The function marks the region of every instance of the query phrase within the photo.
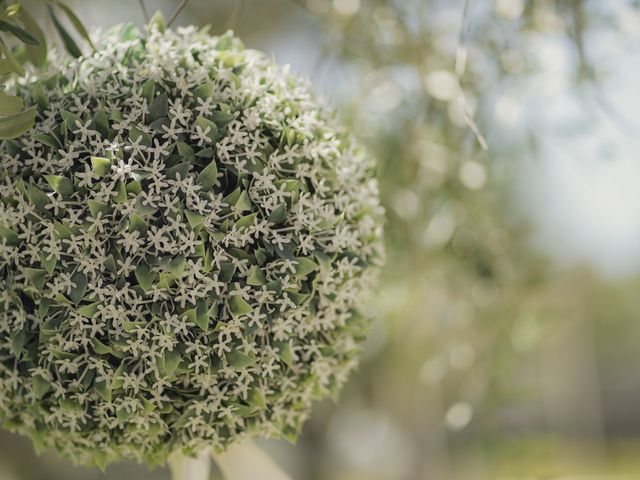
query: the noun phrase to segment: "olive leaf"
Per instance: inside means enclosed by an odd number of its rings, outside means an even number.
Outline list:
[[[65,4],[61,2],[56,2],[56,5],[63,11],[78,33],[91,47],[91,48],[95,50],[95,47],[93,43],[87,30],[76,14]]]
[[[0,118],[0,139],[11,139],[19,136],[31,129],[35,122],[36,107],[32,107],[24,111],[16,114],[3,117]]]
[[[26,44],[34,45],[38,45],[38,41],[32,34],[28,32],[18,25],[14,23],[3,20],[0,20],[0,31],[8,32]]]
[[[17,114],[23,110],[24,106],[24,101],[19,97],[14,96],[10,96],[3,92],[0,92],[0,115],[13,115]]]
[[[74,57],[79,58],[82,54],[81,50],[73,38],[59,20],[50,4],[49,3],[48,8],[50,17],[53,23],[56,30],[60,36],[67,52]]]

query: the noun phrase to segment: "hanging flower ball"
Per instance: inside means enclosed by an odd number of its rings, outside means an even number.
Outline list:
[[[314,400],[336,393],[356,364],[358,346],[369,326],[359,311],[364,292],[370,291],[382,254],[382,214],[370,159],[336,123],[333,113],[314,96],[309,86],[259,52],[245,48],[230,34],[217,37],[191,27],[170,31],[156,25],[142,33],[129,26],[104,34],[92,55],[73,60],[57,58],[17,89],[28,104],[39,106],[34,129],[16,140],[3,142],[0,153],[0,418],[6,428],[30,436],[38,448],[53,448],[80,464],[102,466],[124,459],[159,465],[174,451],[193,453],[208,446],[221,449],[238,439],[255,436],[295,438]]]

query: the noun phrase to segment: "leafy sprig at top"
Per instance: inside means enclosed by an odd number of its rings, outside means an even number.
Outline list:
[[[336,124],[333,113],[314,96],[308,84],[290,75],[260,52],[246,49],[230,34],[217,37],[191,27],[170,31],[157,24],[143,32],[122,26],[97,39],[94,53],[80,58],[58,57],[19,85],[16,92],[37,109],[35,126],[27,135],[2,143],[0,171],[0,417],[5,427],[30,436],[39,447],[56,449],[81,464],[102,466],[126,458],[158,465],[173,451],[195,452],[209,445],[219,449],[245,436],[296,437],[312,401],[337,391],[356,364],[357,346],[366,332],[367,322],[359,312],[364,292],[369,291],[382,257],[382,216],[371,160]]]

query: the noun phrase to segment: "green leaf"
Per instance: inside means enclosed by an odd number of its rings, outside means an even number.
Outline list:
[[[10,335],[11,343],[11,349],[12,353],[16,356],[20,356],[26,343],[27,339],[27,332],[24,330],[21,330],[14,332]]]
[[[210,318],[209,313],[209,309],[206,302],[203,300],[198,300],[196,308],[196,318],[195,322],[203,331],[207,332],[209,328]]]
[[[296,258],[296,267],[296,275],[298,278],[302,278],[319,269],[319,265],[309,258],[307,257],[300,257]]]
[[[196,97],[203,98],[211,98],[215,90],[216,85],[212,82],[207,82],[195,88],[193,92]]]
[[[73,237],[73,232],[64,222],[54,221],[54,231],[59,239],[69,239]]]
[[[183,256],[178,256],[171,259],[167,265],[166,268],[173,276],[177,278],[181,278],[184,272],[186,264],[186,258]]]
[[[98,177],[103,177],[107,175],[111,172],[112,160],[102,157],[91,157],[92,168]]]
[[[88,207],[90,211],[92,218],[97,218],[99,213],[101,213],[103,217],[111,213],[111,207],[106,203],[91,199],[87,201]]]
[[[166,28],[166,23],[163,15],[161,11],[157,11],[152,17],[149,23],[150,26],[155,26],[160,33],[164,32]]]
[[[241,297],[236,295],[231,297],[229,301],[229,308],[232,314],[235,316],[245,315],[251,313],[254,309]]]
[[[139,285],[146,293],[150,289],[153,284],[155,280],[155,274],[149,266],[143,263],[136,268],[135,275]]]
[[[46,281],[47,273],[44,269],[25,268],[24,273],[25,271],[25,276],[38,290],[42,290]]]
[[[105,355],[112,354],[113,352],[113,348],[107,345],[101,341],[97,338],[93,337],[92,342],[93,349],[97,354],[101,355]]]
[[[0,138],[2,140],[15,138],[25,133],[31,129],[35,122],[36,111],[36,107],[34,106],[20,113],[0,118]]]
[[[56,192],[62,196],[66,198],[72,195],[74,191],[74,187],[72,181],[65,177],[57,175],[46,175],[45,179],[54,190]]]
[[[266,401],[265,396],[262,389],[256,387],[252,389],[249,393],[248,398],[248,403],[255,408],[262,409],[266,408]]]
[[[5,239],[7,243],[14,246],[19,244],[20,242],[19,238],[16,232],[10,228],[0,225],[0,239]]]
[[[61,147],[60,143],[58,142],[56,138],[50,135],[40,133],[33,135],[33,138],[44,145],[48,146],[57,150]]]
[[[166,92],[163,92],[154,99],[151,103],[149,107],[149,118],[150,122],[152,122],[162,118],[167,117],[168,113],[168,97]]]
[[[16,60],[11,51],[0,38],[0,50],[4,56],[4,58],[2,61],[2,71],[8,73],[16,73],[20,75],[24,75],[24,70],[20,64]]]
[[[12,73],[18,73],[15,69],[14,63],[4,58],[0,60],[0,75],[5,76],[3,75],[8,75]]]
[[[273,211],[268,218],[269,222],[276,224],[282,224],[287,217],[287,206],[285,202],[283,202],[276,207]]]
[[[127,201],[127,192],[125,184],[121,181],[118,181],[116,186],[116,190],[114,193],[114,201],[117,203],[123,203]]]
[[[188,222],[192,229],[196,229],[204,224],[205,217],[196,213],[192,212],[188,210],[185,210],[185,215],[187,218]]]
[[[252,209],[252,204],[248,194],[245,190],[243,190],[240,195],[239,199],[238,200],[235,204],[235,208],[240,212],[248,211]]]
[[[72,282],[76,285],[72,287],[69,296],[73,303],[78,304],[83,298],[86,292],[88,281],[87,277],[84,273],[80,272],[76,272],[71,278]]]
[[[123,360],[113,374],[111,383],[110,387],[111,391],[117,390],[123,387],[124,381],[122,375],[124,371],[126,366]]]
[[[93,302],[93,303],[86,305],[83,306],[78,308],[77,311],[80,315],[87,318],[91,318],[97,313],[98,309],[98,308],[101,304],[101,302]]]
[[[61,38],[66,49],[69,54],[76,58],[82,57],[82,52],[73,38],[67,31],[63,25],[61,24],[54,11],[50,4],[48,7],[49,13],[54,25],[54,26]]]
[[[143,83],[141,87],[141,96],[147,100],[147,105],[150,105],[153,100],[155,92],[155,82],[153,79],[149,79]]]
[[[109,462],[108,458],[108,454],[103,450],[99,448],[94,448],[93,450],[92,457],[96,467],[104,474],[106,471]],[[107,399],[105,398],[106,401],[111,401],[111,395],[109,391],[109,398]]]
[[[94,128],[104,137],[109,137],[110,126],[109,121],[107,114],[104,110],[98,110],[95,114],[93,118]]]
[[[163,354],[162,360],[162,370],[165,375],[170,378],[172,378],[181,360],[181,355],[178,349],[174,347],[173,351],[165,350]]]
[[[266,284],[267,282],[265,274],[259,267],[255,266],[252,269],[247,281],[247,285],[257,286],[261,286]]]
[[[55,2],[64,12],[80,36],[85,39],[91,48],[95,50],[95,47],[92,41],[88,32],[80,20],[74,12],[65,4],[60,2]]]
[[[35,37],[38,43],[37,45],[26,45],[26,55],[28,59],[34,66],[39,67],[45,64],[47,57],[47,43],[45,35],[42,29],[29,12],[28,12],[22,4],[18,13],[20,19],[24,25],[25,29]]]
[[[248,367],[255,363],[256,359],[254,355],[247,355],[237,350],[226,353],[226,358],[230,365],[235,368],[239,369],[243,369]]]
[[[184,160],[190,162],[195,159],[195,153],[192,147],[186,143],[182,142],[177,142],[177,147],[179,156]]]
[[[148,147],[152,145],[152,140],[151,136],[147,133],[142,131],[135,127],[130,129],[130,137],[132,141],[137,141],[140,137],[140,144]]]
[[[197,183],[201,186],[203,190],[210,190],[217,182],[217,175],[218,171],[217,166],[215,159],[210,162],[208,166],[203,169],[198,175],[196,179]]]
[[[245,228],[253,225],[256,217],[258,213],[253,213],[242,217],[237,221],[235,222],[235,226],[239,228]]]
[[[275,345],[278,350],[278,354],[279,358],[283,361],[291,368],[293,364],[293,356],[291,347],[288,342],[275,342]]]
[[[99,396],[106,402],[111,402],[112,396],[112,392],[110,386],[107,382],[104,381],[94,382],[94,387]]]
[[[24,103],[21,97],[14,96],[10,96],[5,93],[0,91],[0,115],[14,115],[22,111],[24,107]]]
[[[203,132],[206,132],[205,135],[209,140],[211,142],[215,142],[218,136],[218,130],[217,125],[213,122],[204,117],[200,116],[196,120],[195,124],[201,128]]]
[[[28,32],[18,25],[4,20],[0,20],[0,31],[4,31],[10,33],[21,41],[26,44],[34,45],[38,45],[38,41],[32,34]]]
[[[36,186],[32,184],[27,184],[27,193],[30,201],[40,210],[44,211],[46,206],[50,203],[50,199],[48,195]]]
[[[128,223],[128,227],[131,232],[136,231],[143,235],[148,231],[148,225],[144,219],[140,216],[136,214],[132,214],[129,218]]]
[[[49,275],[52,275],[55,269],[57,262],[57,258],[53,255],[49,255],[45,252],[41,250],[40,255],[40,262],[42,267],[46,270]]]
[[[51,385],[49,381],[45,379],[40,375],[36,375],[32,377],[32,387],[35,394],[38,399],[42,398],[51,388]]]
[[[224,129],[231,121],[235,119],[235,115],[233,114],[221,111],[214,111],[210,117],[213,122],[217,125],[219,130]]]

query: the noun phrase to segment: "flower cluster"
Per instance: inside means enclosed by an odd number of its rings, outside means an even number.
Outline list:
[[[195,452],[206,446],[220,449],[244,436],[296,437],[313,400],[337,392],[356,363],[357,345],[367,331],[367,322],[360,313],[362,294],[370,290],[382,255],[382,214],[370,160],[335,123],[334,114],[314,96],[308,84],[290,75],[260,52],[247,49],[230,34],[217,37],[191,27],[171,31],[155,26],[143,32],[122,26],[101,37],[93,54],[76,60],[59,59],[17,88],[28,102],[38,106],[36,125],[27,135],[1,145],[0,174],[0,417],[5,427],[30,436],[38,448],[55,448],[78,463],[102,466],[125,458],[158,465],[173,451]]]

